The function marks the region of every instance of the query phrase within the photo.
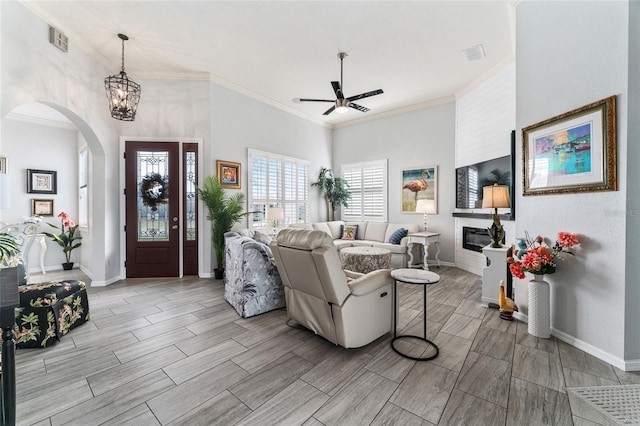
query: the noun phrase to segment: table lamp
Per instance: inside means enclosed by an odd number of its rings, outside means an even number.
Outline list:
[[[427,213],[435,214],[436,210],[436,200],[419,199],[421,200],[417,200],[416,207],[416,213],[423,213],[424,217],[423,216],[424,222],[424,231],[428,230],[427,229]]]
[[[266,218],[268,221],[272,221],[273,227],[273,237],[275,238],[276,237],[276,233],[277,221],[279,220],[283,220],[284,218],[284,209],[281,207],[268,207],[267,210],[266,214]]]
[[[488,232],[492,243],[491,247],[496,248],[502,247],[501,241],[504,239],[505,233],[500,221],[497,208],[510,208],[509,189],[507,186],[499,185],[497,183],[491,186],[487,186],[483,187],[483,195],[482,208],[494,208],[492,227],[488,228]]]

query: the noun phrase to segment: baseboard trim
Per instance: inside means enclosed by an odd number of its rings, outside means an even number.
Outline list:
[[[119,277],[114,277],[110,279],[105,281],[91,281],[91,286],[94,287],[105,287],[121,280],[121,278]]]
[[[552,327],[551,330],[551,335],[562,341],[583,351],[620,369],[624,371],[640,371],[640,359],[626,361],[615,356],[605,351],[566,333]],[[514,317],[523,322],[528,324],[528,316],[514,311]]]
[[[575,337],[554,328],[552,327],[551,334],[560,340],[575,347],[624,371],[640,371],[640,360],[636,360],[626,361],[615,356]],[[636,370],[628,369],[635,365]]]

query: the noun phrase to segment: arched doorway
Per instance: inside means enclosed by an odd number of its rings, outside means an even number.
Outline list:
[[[15,107],[3,119],[3,135],[8,124],[7,119],[17,119],[40,126],[55,126],[54,122],[66,122],[69,129],[75,128],[86,144],[86,149],[91,153],[89,166],[92,188],[105,188],[105,152],[103,147],[95,133],[84,119],[67,108],[54,103],[42,101],[23,104]],[[11,197],[17,201],[10,212],[3,212],[3,217],[11,216],[14,220],[30,215],[31,211],[25,208],[26,202],[35,194],[27,194],[23,187],[24,177],[24,169],[37,168],[30,163],[30,156],[42,155],[51,147],[47,147],[47,135],[42,129],[22,127],[25,132],[34,137],[29,146],[17,146],[17,142],[7,135],[3,139],[1,153],[12,153],[8,163],[18,167],[8,167],[13,190],[15,194]],[[92,279],[92,286],[106,285],[105,260],[105,240],[106,236],[105,211],[105,191],[92,191],[89,197],[87,237],[83,249],[88,252],[87,261],[83,266]],[[50,162],[40,160],[39,164],[48,170],[57,171],[55,152],[51,152]],[[50,196],[55,214],[66,206],[55,206],[55,196]],[[76,169],[79,162],[74,161]],[[58,190],[64,192],[64,187]]]

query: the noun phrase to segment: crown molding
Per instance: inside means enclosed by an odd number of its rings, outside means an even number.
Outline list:
[[[323,121],[311,115],[302,113],[299,111],[285,105],[268,97],[259,94],[245,87],[213,74],[210,74],[210,80],[211,82],[256,100],[263,103],[279,109],[291,114],[329,129],[335,128],[332,124]]]
[[[61,128],[71,130],[78,130],[76,126],[70,122],[66,122],[41,118],[37,117],[23,115],[10,112],[4,117],[7,119],[46,126],[53,127]]]
[[[411,105],[382,112],[357,119],[335,124],[333,127],[334,129],[343,128],[369,121],[381,119],[406,113],[431,107],[455,101],[455,96],[447,96],[444,97],[426,101]]]

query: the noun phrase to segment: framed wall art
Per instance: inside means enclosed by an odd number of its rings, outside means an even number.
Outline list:
[[[433,214],[437,214],[437,166],[426,166],[402,170],[402,213],[417,213],[416,210],[418,200],[429,200],[430,210],[426,213]]]
[[[240,163],[218,160],[216,161],[217,169],[217,174],[218,180],[222,187],[232,189],[241,189],[241,165]]]
[[[8,173],[7,164],[7,158],[5,157],[0,157],[0,174],[6,174]]]
[[[31,216],[54,216],[54,199],[31,199]]]
[[[57,194],[57,171],[52,171],[27,169],[27,193],[52,194]]]
[[[523,196],[537,195],[617,190],[616,100],[615,95],[522,129],[523,151]]]

